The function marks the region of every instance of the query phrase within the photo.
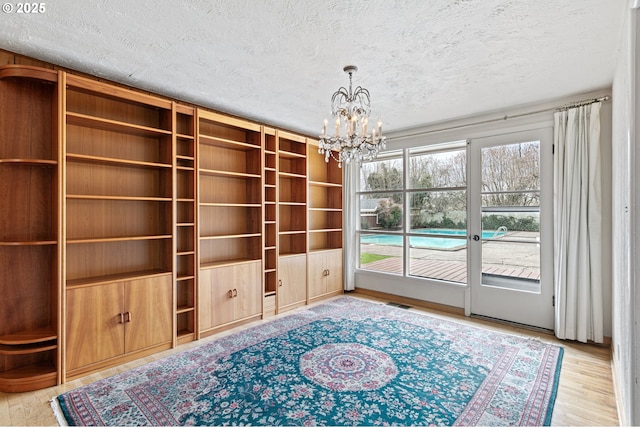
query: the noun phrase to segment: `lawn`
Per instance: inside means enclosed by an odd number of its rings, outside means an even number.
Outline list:
[[[361,253],[360,259],[360,263],[361,265],[369,263],[375,261],[387,258],[388,258],[392,257],[388,255],[384,255],[365,253]]]

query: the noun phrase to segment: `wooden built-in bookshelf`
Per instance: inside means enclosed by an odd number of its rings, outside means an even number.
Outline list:
[[[230,323],[260,316],[262,308],[261,300],[262,220],[262,141],[261,126],[249,122],[199,110],[198,117],[199,210],[198,218],[199,227],[199,310],[200,316],[199,327],[201,336],[208,335]],[[214,313],[224,306],[219,315]]]
[[[278,312],[285,311],[306,303],[307,295],[306,271],[307,231],[307,151],[306,138],[279,130],[276,134],[278,149],[277,191],[278,197],[278,274],[277,307]]]
[[[341,291],[342,243],[342,176],[334,163],[326,164],[308,137],[63,70],[21,65],[0,66],[0,216],[0,291],[4,298],[0,318],[0,392],[21,392],[50,386],[210,335],[238,324],[273,315]]]
[[[264,127],[263,158],[263,271],[263,290],[264,296],[263,313],[265,317],[276,315],[276,296],[278,288],[277,264],[278,256],[278,161],[278,148],[275,129]]]
[[[173,343],[173,326],[174,216],[174,194],[173,105],[170,101],[72,75],[65,75],[64,121],[65,163],[65,283],[66,317],[64,372],[67,377],[72,378],[121,360],[125,361],[138,353],[170,347]],[[150,297],[158,304],[146,305]],[[152,331],[145,335],[136,331]]]
[[[176,286],[175,307],[176,339],[178,345],[198,338],[196,302],[197,298],[198,268],[198,235],[196,225],[198,208],[196,199],[198,182],[197,167],[197,143],[196,139],[197,129],[196,108],[188,107],[174,104],[175,116],[174,121],[176,186],[175,191],[175,280]]]
[[[0,391],[21,392],[56,385],[59,381],[60,338],[59,311],[60,307],[61,235],[61,162],[58,113],[60,107],[59,72],[25,66],[7,66],[0,68],[0,200],[0,294],[3,298],[0,313]]]
[[[343,177],[342,170],[335,161],[326,162],[323,156],[318,155],[308,157],[308,230],[308,297],[309,301],[338,294],[343,292],[342,246],[343,240],[342,181]],[[317,141],[307,139],[308,145],[317,151]]]

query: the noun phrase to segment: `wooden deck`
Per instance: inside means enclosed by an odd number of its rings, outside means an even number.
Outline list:
[[[410,259],[410,271],[409,275],[447,281],[467,283],[467,262],[457,261],[429,260],[419,259]],[[536,280],[540,280],[540,274],[537,270],[519,267],[509,266],[489,266],[484,268],[483,273]],[[391,257],[361,265],[361,269],[398,274],[402,274],[403,269],[402,258],[396,257]]]

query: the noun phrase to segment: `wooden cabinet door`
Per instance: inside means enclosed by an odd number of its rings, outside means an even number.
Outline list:
[[[262,295],[261,266],[261,262],[257,261],[249,263],[237,265],[233,267],[233,286],[237,291],[236,295],[233,299],[234,307],[234,318],[236,320],[256,315],[261,313],[262,309],[261,299]]]
[[[326,280],[326,292],[329,293],[343,290],[343,256],[342,249],[339,249],[325,252],[325,257],[326,267],[329,273],[325,278]]]
[[[130,352],[156,345],[171,342],[173,333],[172,322],[173,311],[172,306],[172,285],[171,276],[162,276],[128,281],[124,283],[125,301],[124,312],[125,324],[125,351]]]
[[[66,348],[66,370],[69,371],[123,354],[125,350],[124,345],[124,327],[122,323],[123,303],[123,283],[114,283],[67,290]]]
[[[209,268],[201,270],[199,276],[199,320],[200,330],[204,331],[225,323],[231,322],[234,318],[233,285],[233,266],[225,266],[223,267]]]
[[[308,282],[309,298],[314,298],[324,294],[327,292],[326,287],[327,282],[326,277],[326,257],[324,252],[316,252],[308,254]]]
[[[309,298],[313,298],[343,290],[343,268],[342,249],[323,251],[308,254],[309,288]]]
[[[260,314],[262,308],[261,303],[262,289],[261,272],[261,262],[257,261],[229,266],[219,267],[201,270],[200,275],[200,291],[199,296],[200,304],[199,308],[201,330],[206,330],[247,317]]]
[[[306,302],[307,288],[307,269],[306,254],[299,255],[280,257],[278,265],[278,276],[279,280],[277,293],[278,307],[283,308],[302,302]]]

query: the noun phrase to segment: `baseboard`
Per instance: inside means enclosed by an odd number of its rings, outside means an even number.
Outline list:
[[[615,360],[616,356],[615,349],[611,346],[612,350],[610,354],[611,354],[610,366],[611,368],[613,387],[613,391],[615,396],[616,408],[618,416],[619,425],[622,426],[630,425],[626,419],[626,413],[621,405],[623,402],[623,396],[618,379],[616,366]]]
[[[403,305],[414,306],[438,311],[461,316],[464,316],[464,309],[447,305],[435,303],[427,301],[412,298],[404,297],[396,295],[362,288],[357,288],[352,292],[354,293],[368,296],[387,301],[399,303]]]

